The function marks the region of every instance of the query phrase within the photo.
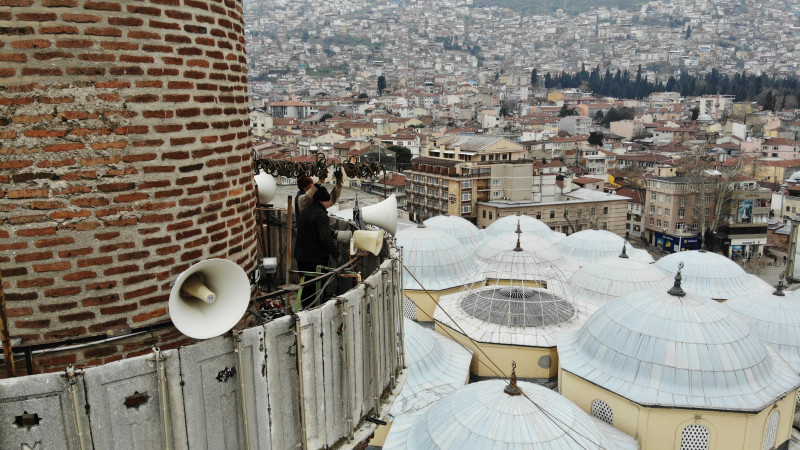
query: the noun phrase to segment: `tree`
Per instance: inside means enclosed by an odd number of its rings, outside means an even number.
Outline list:
[[[358,95],[358,99],[362,99],[370,97],[365,93],[361,93]]]
[[[328,119],[333,117],[331,114],[327,113],[320,118],[319,122],[323,123],[324,122]]]
[[[385,76],[382,75],[378,77],[377,88],[378,88],[379,96],[381,96],[383,92],[386,88],[386,81]]]
[[[398,171],[401,172],[411,167],[411,163],[412,153],[407,147],[395,145],[390,146],[386,149],[395,153],[396,162]]]
[[[763,105],[763,109],[766,110],[774,111],[775,109],[777,100],[775,96],[772,91],[773,90],[769,90],[766,95],[764,101]]]
[[[599,131],[593,131],[589,133],[588,143],[591,145],[601,147],[599,146],[603,146],[604,140],[603,133]]]
[[[538,85],[538,72],[536,68],[533,68],[532,72],[531,73],[531,86],[535,89]]]
[[[602,110],[598,110],[595,115],[595,117],[594,119],[596,123],[602,123],[604,122],[604,118],[605,116]]]
[[[568,108],[566,104],[564,104],[559,112],[558,117],[576,116],[580,114],[574,109],[576,108]]]
[[[691,37],[692,33],[692,30],[691,25],[688,25],[686,31],[685,35],[685,39],[687,39],[687,40]]]
[[[699,116],[699,114],[700,108],[697,106],[691,109],[691,119],[692,121],[696,121]]]

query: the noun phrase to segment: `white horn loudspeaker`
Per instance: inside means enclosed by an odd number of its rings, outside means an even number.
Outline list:
[[[371,231],[357,230],[352,233],[352,238],[350,241],[350,254],[352,255],[356,254],[356,250],[364,250],[376,256],[378,255],[383,245],[384,230]]]
[[[271,174],[261,171],[259,174],[255,175],[255,182],[257,186],[259,204],[268,204],[275,196],[277,188],[277,184],[275,179]]]
[[[210,259],[195,264],[179,275],[172,288],[169,300],[169,313],[174,326],[185,335],[197,339],[208,339],[225,333],[237,324],[245,312],[250,301],[250,281],[244,270],[233,262],[223,259]]]
[[[397,204],[396,195],[392,194],[390,197],[376,204],[361,208],[361,218],[364,223],[376,226],[387,231],[393,236],[396,234],[397,218]]]

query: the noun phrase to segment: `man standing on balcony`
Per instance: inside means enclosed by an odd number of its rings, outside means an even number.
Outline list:
[[[317,266],[329,266],[330,259],[338,260],[339,254],[330,224],[329,218],[326,209],[331,205],[331,196],[324,186],[319,186],[314,193],[311,204],[302,210],[299,216],[297,228],[297,240],[295,248],[295,256],[298,270],[304,272],[317,272]],[[303,289],[301,302],[304,309],[313,305],[317,294],[316,285],[306,285]],[[307,280],[318,276],[306,276]]]

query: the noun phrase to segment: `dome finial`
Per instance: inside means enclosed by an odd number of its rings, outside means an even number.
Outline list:
[[[521,226],[521,221],[519,220],[518,219],[517,228],[515,231],[515,233],[521,234],[522,233]]]
[[[626,252],[626,246],[628,243],[628,241],[624,239],[622,251],[620,255],[618,256],[621,258],[629,258],[629,257]]]
[[[786,276],[782,272],[779,276],[779,281],[776,289],[773,293],[773,295],[780,296],[785,296],[785,293],[783,292],[784,286],[784,277]]]
[[[678,267],[678,271],[675,278],[675,282],[672,288],[667,293],[674,296],[682,297],[686,295],[685,291],[681,287],[681,281],[682,277],[681,274],[681,270],[684,266],[683,262],[679,262]]]
[[[505,386],[504,392],[509,395],[514,396],[521,395],[522,391],[517,385],[517,379],[515,371],[516,365],[515,361],[512,361],[512,370],[509,382],[509,384]]]
[[[426,228],[426,225],[422,222],[420,222],[417,226],[417,228]]]
[[[512,250],[517,251],[522,251],[522,250],[520,242],[521,233],[520,231],[517,235],[517,240],[516,247]]]

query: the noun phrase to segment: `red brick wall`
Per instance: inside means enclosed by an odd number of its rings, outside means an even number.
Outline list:
[[[105,334],[110,329],[123,327],[138,328],[168,320],[169,282],[194,262],[213,257],[230,259],[249,272],[255,265],[254,189],[250,161],[246,89],[246,67],[241,0],[199,0],[99,1],[85,0],[0,0],[0,262],[12,336],[23,338],[23,345],[59,342],[71,338]],[[100,358],[117,359],[119,350]]]

